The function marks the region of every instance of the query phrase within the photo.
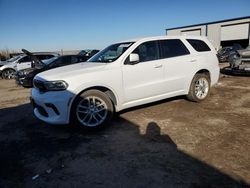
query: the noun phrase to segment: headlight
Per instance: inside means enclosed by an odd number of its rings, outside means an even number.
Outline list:
[[[45,86],[46,90],[50,91],[54,91],[65,90],[67,89],[68,85],[65,81],[45,81],[44,84],[44,88]]]

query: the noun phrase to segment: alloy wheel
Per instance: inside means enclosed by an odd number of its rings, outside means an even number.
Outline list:
[[[108,114],[108,109],[107,105],[104,100],[96,96],[88,96],[84,98],[78,103],[76,110],[76,113],[78,121],[83,125],[89,127],[95,127],[103,123],[105,120]]]
[[[195,83],[195,94],[197,98],[201,100],[205,98],[207,96],[209,89],[209,81],[208,83],[207,79],[203,78],[199,78]]]

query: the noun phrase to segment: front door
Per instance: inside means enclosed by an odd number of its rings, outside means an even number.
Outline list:
[[[164,66],[159,58],[159,47],[157,41],[149,41],[151,42],[146,42],[139,45],[132,53],[135,53],[139,55],[139,63],[133,65],[129,64],[123,64],[123,83],[125,95],[125,101],[126,103],[143,99],[156,96],[164,92],[163,81],[164,83]]]
[[[29,56],[26,56],[22,58],[18,61],[17,66],[17,70],[21,70],[29,68],[31,68],[31,60]]]

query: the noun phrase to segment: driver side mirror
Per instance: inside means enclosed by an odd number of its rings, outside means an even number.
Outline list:
[[[131,53],[129,56],[127,61],[126,64],[133,65],[137,64],[138,62],[139,64],[139,55],[135,53]]]

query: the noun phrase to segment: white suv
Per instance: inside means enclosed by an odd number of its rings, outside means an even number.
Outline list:
[[[86,62],[54,69],[38,74],[34,79],[34,86],[31,99],[36,117],[46,122],[54,124],[66,124],[72,122],[86,128],[94,128],[101,127],[109,121],[114,113],[131,107],[180,95],[187,95],[188,99],[198,102],[202,101],[208,96],[211,86],[217,82],[219,77],[219,67],[215,49],[205,37],[176,36],[164,36],[160,37],[154,37],[131,40],[116,43],[106,48],[98,53]]]

